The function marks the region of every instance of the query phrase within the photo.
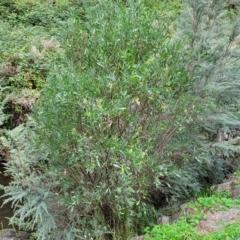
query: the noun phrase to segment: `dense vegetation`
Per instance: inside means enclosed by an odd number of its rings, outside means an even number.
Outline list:
[[[239,212],[240,204],[240,198],[234,198],[230,190],[224,189],[216,191],[207,191],[200,197],[195,198],[195,200],[183,205],[177,220],[169,224],[157,225],[153,228],[146,229],[146,234],[144,240],[165,240],[169,239],[180,240],[201,240],[199,239],[208,240],[237,239],[239,239],[240,234],[239,233],[240,228],[239,223],[239,217],[234,218],[233,214],[226,214],[227,212],[234,211]],[[239,187],[239,170],[234,174],[237,181]],[[229,216],[230,221],[226,220]],[[224,217],[220,216],[225,213]]]
[[[239,94],[240,90],[239,14],[238,5],[229,6],[226,1],[187,1],[142,0],[70,1],[13,0],[0,2],[0,94],[1,102],[0,129],[2,157],[6,162],[6,171],[14,180],[5,188],[6,196],[15,204],[15,214],[10,222],[34,232],[36,239],[125,239],[143,232],[144,228],[154,224],[158,215],[158,209],[168,203],[173,204],[198,192],[208,184],[222,181],[226,174],[238,167],[240,116]]]

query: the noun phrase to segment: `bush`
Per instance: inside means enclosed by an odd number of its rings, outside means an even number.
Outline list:
[[[16,126],[25,121],[26,117],[26,112],[29,113],[32,107],[32,103],[35,102],[40,90],[43,86],[50,68],[51,61],[60,62],[63,54],[59,41],[54,37],[45,29],[41,27],[26,27],[20,26],[16,27],[12,27],[7,23],[2,22],[0,30],[1,39],[0,52],[1,57],[0,62],[0,97],[2,113],[1,114],[5,120],[0,125],[4,128],[12,129]],[[22,108],[24,114],[18,114]],[[41,36],[39,38],[39,32],[41,32]]]
[[[81,3],[70,4],[71,1],[63,0],[57,1],[58,4],[54,4],[56,1],[26,0],[22,0],[18,1],[14,0],[6,0],[8,1],[3,0],[0,4],[0,20],[8,23],[14,26],[18,25],[31,26],[41,26],[49,29],[54,27],[56,28],[69,18],[73,11],[81,13]]]
[[[179,64],[181,56],[180,52],[181,44],[169,44],[165,33],[166,29],[159,26],[153,26],[153,22],[159,21],[155,12],[150,13],[145,9],[144,5],[132,4],[127,7],[116,3],[102,3],[91,7],[86,14],[86,22],[75,21],[72,26],[71,37],[71,47],[68,52],[70,60],[76,65],[72,68],[69,62],[66,68],[51,73],[42,94],[42,98],[37,108],[35,118],[40,126],[37,130],[39,143],[47,154],[47,164],[45,172],[51,179],[53,186],[49,189],[47,198],[42,202],[47,209],[39,213],[40,209],[31,205],[25,205],[25,211],[21,208],[15,213],[25,217],[28,211],[32,212],[30,216],[36,220],[31,222],[32,227],[37,226],[39,237],[46,237],[51,230],[52,238],[63,236],[73,239],[73,234],[78,233],[79,238],[89,235],[101,239],[119,232],[123,238],[132,231],[137,231],[136,227],[143,227],[149,220],[146,214],[153,218],[154,212],[147,204],[150,200],[148,194],[157,188],[154,180],[158,180],[158,187],[161,187],[158,179],[176,171],[172,164],[172,169],[166,164],[158,165],[165,160],[161,156],[161,149],[166,145],[166,141],[159,132],[163,131],[166,137],[168,132],[176,133],[181,126],[173,126],[175,120],[183,117],[188,98],[191,99],[184,84],[189,81],[185,69]],[[56,225],[48,224],[48,228],[44,225],[45,221],[37,222],[36,216],[41,213],[43,217],[49,218],[47,212],[52,215]],[[41,180],[35,185],[35,190],[28,192],[29,197],[34,196],[40,199],[39,190],[44,192]],[[182,99],[187,99],[176,106],[172,104],[178,100],[181,91],[183,94]],[[70,216],[59,220],[58,216],[60,209],[64,211],[61,215]],[[49,210],[53,207],[52,201],[60,204],[55,210]],[[23,190],[21,186],[12,186],[11,191],[18,191],[19,187]],[[67,226],[68,220],[70,224],[66,229],[59,226]],[[44,176],[35,176],[36,180]],[[170,123],[169,118],[173,119]]]

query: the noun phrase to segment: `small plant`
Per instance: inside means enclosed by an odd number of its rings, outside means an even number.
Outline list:
[[[189,239],[196,240],[201,238],[199,236],[198,238],[196,231],[190,224],[186,223],[184,219],[182,219],[178,221],[178,222],[171,225],[155,226],[150,232],[148,228],[147,231],[146,229],[147,233],[144,238],[144,239],[149,240],[166,240],[170,239],[175,240],[185,240]]]
[[[202,239],[206,240],[235,239],[235,237],[239,237],[239,223],[235,222],[227,224],[222,224],[222,229],[216,231],[212,233],[206,234],[201,233],[194,228],[202,221],[206,219],[205,215],[207,211],[215,212],[229,209],[232,207],[240,207],[240,201],[229,197],[225,197],[227,194],[221,194],[217,193],[210,197],[202,197],[198,198],[195,202],[188,204],[182,214],[182,215],[176,223],[169,225],[156,226],[152,229],[147,228],[146,231],[147,233],[145,239],[159,240],[163,239],[184,240],[198,240]]]
[[[170,240],[168,239],[175,240],[202,240],[200,239],[207,240],[216,240],[229,239],[227,240],[237,239],[239,236],[239,229],[240,231],[239,223],[233,223],[229,224],[222,229],[212,233],[204,235],[199,233],[190,225],[185,223],[185,222],[181,220],[176,223],[172,225],[165,225],[162,227],[158,226],[154,227],[151,231],[147,228],[147,233],[144,238],[144,239],[149,240]]]
[[[29,238],[29,240],[36,240],[36,239],[32,234]]]
[[[217,231],[208,236],[203,236],[202,240],[220,240],[225,239],[227,240],[238,239],[240,235],[239,233],[240,229],[239,223],[231,223],[233,224],[228,224],[223,230]]]

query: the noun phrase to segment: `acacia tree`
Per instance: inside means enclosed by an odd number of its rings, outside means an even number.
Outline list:
[[[178,37],[185,36],[187,40],[186,48],[189,55],[189,59],[186,63],[189,76],[192,80],[192,90],[196,97],[194,104],[196,115],[198,119],[198,123],[201,128],[201,133],[204,133],[206,139],[212,143],[209,148],[209,143],[205,148],[209,149],[213,157],[209,162],[211,174],[214,169],[228,167],[236,160],[239,152],[238,140],[240,123],[239,106],[239,66],[240,62],[239,41],[240,26],[239,17],[239,10],[236,5],[232,6],[227,5],[226,1],[185,1],[186,7],[180,19]],[[235,162],[235,168],[239,163]],[[212,176],[217,177],[217,175]]]
[[[170,39],[167,32],[166,24],[162,24],[159,12],[151,9],[140,2],[130,1],[119,3],[108,1],[90,5],[86,8],[83,20],[74,18],[63,36],[68,44],[67,53],[67,61],[60,66],[56,66],[50,74],[35,112],[25,131],[17,131],[10,133],[4,144],[10,144],[13,137],[15,142],[19,139],[18,148],[12,151],[12,160],[7,165],[8,171],[14,179],[10,186],[5,187],[6,195],[18,206],[11,221],[17,221],[20,226],[36,230],[37,239],[126,239],[129,235],[154,218],[153,205],[158,207],[167,200],[179,199],[201,189],[204,179],[221,180],[224,176],[224,163],[220,156],[228,151],[237,152],[239,148],[234,145],[238,138],[231,142],[209,143],[216,140],[213,135],[222,129],[235,128],[239,125],[239,103],[237,97],[239,86],[237,76],[239,57],[237,52],[238,34],[234,19],[238,14],[230,14],[221,2],[203,1],[186,1],[179,27],[179,31],[174,39]]]

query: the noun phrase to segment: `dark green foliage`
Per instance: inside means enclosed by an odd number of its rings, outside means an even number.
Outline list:
[[[59,4],[53,4],[54,1],[16,1],[12,0],[6,1],[5,0],[0,2],[0,20],[7,22],[15,26],[19,24],[27,26],[40,26],[48,28],[52,28],[53,27],[57,28],[59,24],[61,24],[68,19],[73,11],[81,13],[81,4],[76,2],[75,0],[73,4],[68,3],[68,1],[59,1],[58,0]],[[73,7],[77,5],[80,9],[78,11]]]
[[[39,95],[39,90],[42,88],[47,76],[52,61],[60,61],[63,54],[63,52],[57,39],[54,37],[45,29],[41,27],[25,27],[21,26],[15,27],[11,27],[8,23],[0,22],[0,29],[0,88],[1,116],[4,120],[0,125],[3,128],[12,129],[21,123],[26,122],[26,116],[31,110]],[[39,36],[39,31],[41,32],[41,36]]]

